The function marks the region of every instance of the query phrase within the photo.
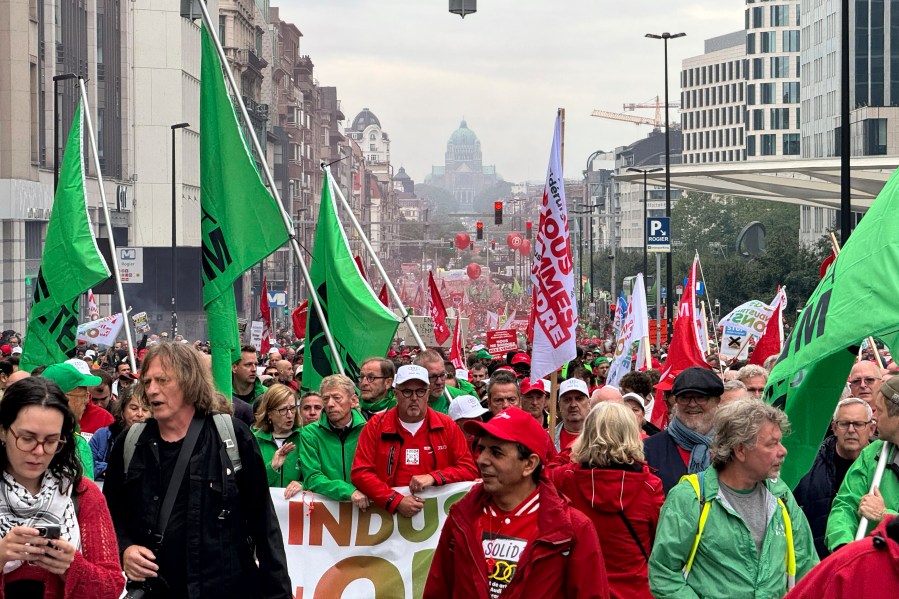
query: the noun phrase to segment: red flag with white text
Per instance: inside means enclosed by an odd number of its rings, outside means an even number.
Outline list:
[[[263,355],[267,354],[271,346],[270,342],[271,336],[271,320],[270,309],[268,303],[267,284],[266,277],[263,275],[262,291],[260,297],[260,309],[263,326],[262,337],[260,347],[260,351]]]
[[[441,345],[450,337],[450,332],[446,321],[447,313],[443,302],[436,285],[432,272],[429,272],[429,278],[428,283],[430,291],[429,312],[434,324],[434,333],[436,342]]]
[[[380,300],[384,306],[389,307],[389,299],[388,292],[386,284],[383,284],[378,296]]]

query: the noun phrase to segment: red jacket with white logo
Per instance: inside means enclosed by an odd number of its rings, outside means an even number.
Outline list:
[[[539,503],[536,538],[524,548],[511,581],[502,593],[502,599],[538,598],[543,599],[608,599],[610,594],[603,557],[595,529],[585,515],[570,506],[549,482],[539,483]],[[423,599],[487,599],[489,583],[483,545],[476,525],[488,499],[482,483],[478,483],[461,499],[451,507],[435,552],[423,594]]]
[[[374,415],[363,428],[360,435],[351,472],[351,482],[376,505],[394,514],[404,496],[390,487],[407,485],[409,480],[397,480],[397,471],[408,450],[417,451],[419,474],[431,474],[438,485],[474,480],[479,475],[463,433],[458,425],[447,416],[428,408],[422,427],[414,437],[402,428],[396,407]]]

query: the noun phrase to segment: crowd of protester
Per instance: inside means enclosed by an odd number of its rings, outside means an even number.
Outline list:
[[[606,343],[581,346],[576,359],[562,368],[554,406],[550,380],[530,378],[530,355],[524,350],[496,356],[480,345],[469,347],[464,368],[455,368],[440,348],[421,350],[398,346],[362,362],[356,379],[338,373],[324,378],[317,389],[303,388],[303,345],[281,336],[267,355],[245,345],[232,368],[232,398],[223,397],[213,386],[207,344],[147,335],[132,352],[125,342],[103,351],[84,345],[67,362],[20,371],[22,336],[7,330],[0,341],[0,460],[5,460],[0,496],[0,597],[118,597],[125,587],[146,597],[292,597],[280,529],[267,487],[280,488],[288,501],[302,491],[411,519],[423,509],[423,489],[474,480],[474,488],[450,509],[423,592],[425,597],[843,597],[849,590],[899,588],[899,457],[899,378],[864,351],[851,371],[842,398],[821,398],[836,409],[813,466],[793,491],[778,476],[788,453],[781,442],[790,429],[784,414],[761,400],[770,369],[708,355],[708,368],[686,368],[665,390],[658,368],[631,371],[613,386],[605,384],[612,355]],[[882,445],[895,444],[880,488],[869,489]],[[861,517],[869,520],[868,537],[854,542]],[[664,359],[665,345],[653,351],[653,365]],[[662,412],[662,427],[649,422]],[[102,494],[90,479],[104,482]]]

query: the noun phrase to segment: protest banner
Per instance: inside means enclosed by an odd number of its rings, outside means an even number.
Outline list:
[[[770,305],[758,300],[752,300],[737,307],[719,321],[718,325],[722,330],[723,334],[720,354],[724,357],[730,359],[742,359],[748,356],[748,349],[749,341],[756,340],[762,336],[773,313],[779,308],[784,308],[786,304],[785,294],[780,289]]]
[[[123,326],[124,319],[120,313],[114,315],[85,323],[79,325],[77,331],[77,340],[92,344],[108,347],[114,345],[116,339]]]
[[[256,348],[257,352],[268,353],[266,352],[262,352],[262,342],[264,333],[266,329],[264,322],[255,320],[251,322],[250,331],[250,344]]]
[[[451,341],[449,338],[438,344],[435,338],[433,320],[428,316],[409,316],[417,330],[423,341],[427,347],[449,347]],[[403,340],[407,346],[418,346],[409,326],[405,322],[401,322],[397,329],[396,338]],[[469,330],[469,318],[461,318],[462,338],[468,338]],[[451,317],[447,317],[446,322],[449,327],[454,327],[456,319]],[[396,312],[400,312],[397,308]]]
[[[500,329],[502,330],[487,331],[487,350],[491,355],[498,356],[503,356],[510,351],[514,351],[518,349],[517,340],[517,332],[513,329]]]
[[[285,545],[289,575],[296,598],[317,598],[390,597],[400,599],[421,598],[431,561],[450,507],[467,493],[473,483],[468,482],[428,488],[417,495],[424,499],[424,509],[412,518],[391,514],[374,505],[362,512],[350,502],[337,502],[312,493],[301,493],[288,502],[283,499],[283,489],[275,488],[270,489]],[[408,488],[398,488],[400,492],[408,494]]]
[[[148,317],[146,312],[139,312],[131,317],[137,332],[141,333],[141,334],[150,332],[151,328],[148,322]]]
[[[649,335],[648,317],[645,288],[642,273],[637,275],[633,293],[622,320],[620,333],[616,339],[614,356],[607,377],[606,384],[616,386],[620,378],[632,370],[634,356],[639,350],[645,363],[646,348],[641,347]],[[638,359],[637,369],[644,364]]]

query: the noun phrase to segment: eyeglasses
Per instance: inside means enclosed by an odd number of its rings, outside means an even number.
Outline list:
[[[688,405],[691,401],[696,403],[698,405],[706,405],[711,398],[708,396],[694,396],[678,396],[675,398],[676,404],[684,406]]]
[[[443,373],[437,374],[429,374],[429,380],[433,381],[440,380],[445,380],[447,377],[447,375],[444,371]]]
[[[374,382],[376,380],[380,380],[390,378],[385,376],[376,376],[369,374],[360,375],[360,382],[363,381],[370,383]]]
[[[408,400],[414,396],[418,398],[421,398],[426,396],[428,392],[428,388],[420,388],[416,389],[397,389],[397,394]]]
[[[863,383],[869,387],[873,386],[878,379],[874,377],[866,377],[864,378],[858,378],[850,380],[849,383],[852,386],[859,386]]]
[[[289,414],[297,409],[296,405],[291,406],[286,406],[281,408],[271,409],[270,412],[278,412],[282,417],[286,417]]]
[[[854,421],[837,421],[836,426],[842,431],[847,431],[850,427],[854,427],[857,431],[865,427],[871,423],[870,419],[869,421],[860,422]]]
[[[21,436],[10,428],[9,431],[13,436],[15,440],[15,444],[18,449],[24,452],[30,452],[34,450],[38,444],[42,445],[44,453],[49,454],[55,454],[60,452],[63,448],[66,442],[65,438],[47,439],[43,441],[38,441],[35,437],[23,435]]]

